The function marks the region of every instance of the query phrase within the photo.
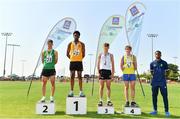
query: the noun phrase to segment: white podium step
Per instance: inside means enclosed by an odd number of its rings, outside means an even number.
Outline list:
[[[55,103],[46,102],[42,103],[43,102],[37,102],[36,107],[36,114],[55,114]]]
[[[96,113],[101,114],[114,114],[114,107],[112,106],[98,106],[98,112]]]
[[[67,97],[66,100],[66,114],[87,114],[87,98],[85,97]]]
[[[124,114],[135,115],[141,115],[141,108],[139,107],[124,107]]]

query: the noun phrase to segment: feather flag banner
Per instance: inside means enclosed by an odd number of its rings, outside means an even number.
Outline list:
[[[141,37],[140,39],[141,34],[143,21],[146,9],[144,5],[142,4],[144,3],[139,2],[135,2],[129,6],[126,12],[125,17],[125,25],[126,35],[128,42],[128,44],[132,46],[133,48],[133,54],[138,55],[138,53],[140,41]]]
[[[107,43],[111,44],[116,38],[123,29],[124,23],[124,17],[119,15],[116,15],[109,17],[103,25],[100,32],[98,44],[97,49],[97,55],[101,52],[103,51],[103,44],[106,43]]]
[[[131,45],[133,49],[133,51],[132,51],[134,55],[138,56],[139,48],[141,37],[142,26],[145,13],[146,9],[143,3],[139,2],[135,2],[129,6],[126,12],[125,17],[125,27],[127,40],[129,45]],[[142,83],[141,82],[139,75],[138,70],[136,70],[137,74],[138,81],[139,81],[143,96],[145,97],[145,94]]]
[[[65,40],[75,31],[77,26],[76,27],[76,23],[74,19],[72,18],[67,17],[63,19],[56,23],[55,25],[49,33],[45,41],[41,52],[46,49],[47,49],[47,44],[46,46],[48,39],[49,39],[53,40],[54,44],[53,42],[53,48],[55,49]],[[41,63],[41,56],[39,56],[39,59],[37,65],[38,63],[37,68]]]

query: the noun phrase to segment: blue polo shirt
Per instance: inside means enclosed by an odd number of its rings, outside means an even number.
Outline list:
[[[165,73],[167,69],[168,71],[168,66],[167,62],[161,59],[160,60],[156,60],[151,63],[150,66],[150,70],[153,71],[153,76],[151,84],[153,86],[159,86],[166,85],[166,78]]]

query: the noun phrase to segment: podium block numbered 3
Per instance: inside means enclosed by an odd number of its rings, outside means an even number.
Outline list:
[[[36,114],[55,114],[55,103],[45,102],[41,103],[43,102],[38,102],[36,105]]]
[[[112,106],[98,106],[98,112],[96,113],[101,114],[114,114],[114,107]]]
[[[67,97],[66,100],[66,114],[87,114],[87,98],[85,97]]]
[[[124,114],[135,115],[141,115],[141,111],[140,107],[124,107]]]

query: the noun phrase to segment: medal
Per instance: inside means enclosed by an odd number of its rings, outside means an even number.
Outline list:
[[[132,63],[130,62],[132,62],[130,58],[132,57],[127,56],[127,67],[130,68]]]
[[[78,49],[78,44],[76,44],[74,43],[75,48],[74,48],[73,52],[73,56],[77,56],[81,53],[80,52]]]
[[[104,54],[105,59],[104,64],[105,66],[107,63],[106,58],[106,54]]]

